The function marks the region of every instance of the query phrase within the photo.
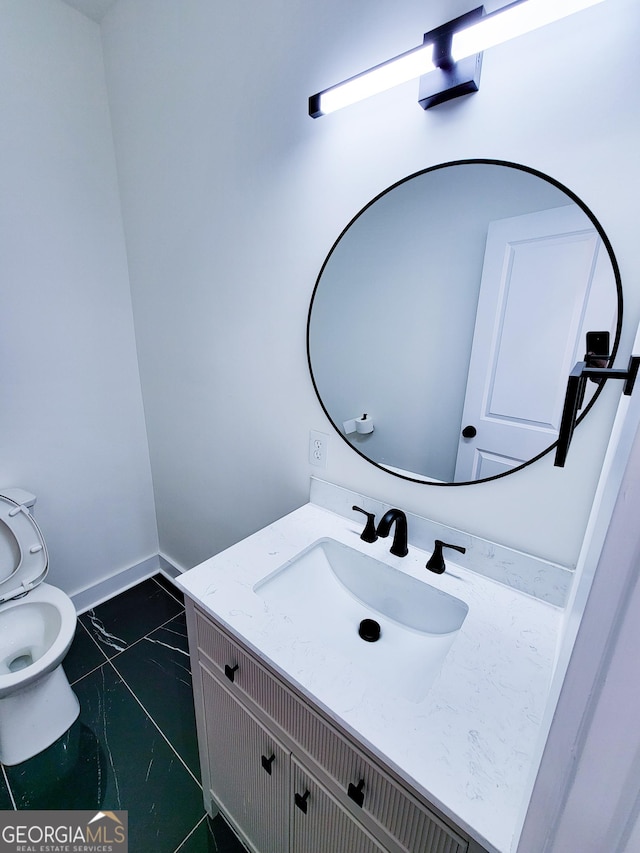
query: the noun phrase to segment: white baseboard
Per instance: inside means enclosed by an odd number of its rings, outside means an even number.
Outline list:
[[[70,596],[76,608],[77,613],[81,614],[142,581],[160,572],[172,580],[182,572],[162,555],[155,555],[138,564],[94,584]]]

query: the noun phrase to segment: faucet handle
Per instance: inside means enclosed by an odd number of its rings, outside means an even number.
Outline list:
[[[442,551],[443,548],[447,548],[452,549],[464,554],[466,552],[466,548],[464,547],[446,543],[440,540],[436,539],[434,543],[434,550],[426,565],[426,568],[435,573],[439,574],[444,573],[446,567]]]
[[[355,505],[351,508],[366,515],[367,519],[365,526],[360,536],[361,540],[370,543],[377,541],[378,536],[375,527],[375,514],[367,511]]]

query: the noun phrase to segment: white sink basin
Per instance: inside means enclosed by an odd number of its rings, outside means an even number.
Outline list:
[[[295,624],[300,642],[321,642],[347,660],[346,664],[377,688],[392,689],[411,701],[420,701],[426,694],[468,612],[466,603],[378,560],[329,538],[320,539],[254,586],[254,591],[269,607]],[[380,626],[380,638],[373,642],[364,641],[359,634],[360,621],[373,618]]]

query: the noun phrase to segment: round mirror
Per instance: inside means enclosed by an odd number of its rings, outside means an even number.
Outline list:
[[[308,316],[307,351],[313,384],[322,406],[337,432],[362,456],[390,473],[412,480],[440,485],[469,483],[504,476],[543,456],[557,440],[568,375],[576,362],[585,359],[588,332],[590,352],[613,359],[619,341],[622,301],[619,271],[609,241],[594,216],[574,194],[553,179],[524,166],[493,160],[467,160],[443,164],[411,175],[378,195],[343,230],[326,258],[315,285]],[[587,413],[600,391],[600,385],[590,382],[580,418]]]

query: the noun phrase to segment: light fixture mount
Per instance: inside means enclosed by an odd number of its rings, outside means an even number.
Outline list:
[[[454,32],[478,22],[485,13],[484,7],[481,6],[461,16],[424,34],[423,45],[433,44],[433,55],[432,60],[436,69],[420,77],[419,92],[419,103],[425,110],[457,97],[478,91],[482,61],[482,53],[478,53],[455,62],[452,55],[452,43]]]
[[[411,49],[316,94],[309,97],[309,116],[317,118],[412,80],[420,79],[419,103],[425,110],[454,98],[478,91],[483,51],[552,23],[574,13],[598,4],[604,0],[513,0],[505,6],[487,14],[482,5],[424,34],[423,44]]]

